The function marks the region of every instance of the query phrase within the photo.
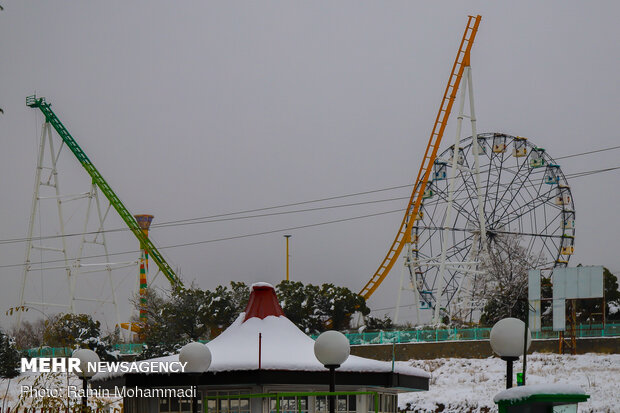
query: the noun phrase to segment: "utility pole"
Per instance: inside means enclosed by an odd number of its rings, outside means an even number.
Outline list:
[[[284,235],[284,236],[286,239],[286,281],[289,281],[290,279],[290,272],[289,261],[290,257],[289,250],[289,238],[292,236],[290,235]]]

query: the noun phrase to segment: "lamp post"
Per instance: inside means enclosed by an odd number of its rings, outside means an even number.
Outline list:
[[[525,349],[528,350],[531,343],[531,336],[529,329],[525,333],[525,323],[519,319],[513,318],[506,318],[497,322],[493,327],[490,334],[490,343],[494,352],[499,355],[501,359],[507,361],[507,375],[506,388],[512,388],[513,379],[513,362],[518,359]],[[527,337],[527,343],[525,343],[525,337]]]
[[[182,363],[187,363],[184,371],[190,373],[194,378],[194,395],[192,399],[192,413],[198,413],[197,402],[197,386],[200,375],[208,369],[211,363],[212,357],[210,350],[206,345],[198,342],[190,342],[181,348],[179,355],[179,361]]]
[[[290,280],[289,261],[290,257],[289,250],[289,240],[291,236],[292,235],[284,235],[285,239],[286,237],[286,281],[288,281]]]
[[[335,369],[345,362],[349,356],[350,352],[350,345],[348,340],[342,333],[335,331],[325,331],[315,340],[314,349],[315,356],[330,372],[330,377],[329,392],[335,392]],[[335,399],[334,395],[330,395],[329,408],[331,413],[335,413]]]
[[[93,351],[89,349],[77,349],[72,354],[72,358],[77,358],[79,361],[79,368],[82,373],[76,374],[82,379],[83,383],[82,408],[82,412],[88,412],[88,398],[87,396],[88,382],[96,373],[96,371],[91,371],[88,367],[88,363],[98,363],[100,360],[99,356]]]

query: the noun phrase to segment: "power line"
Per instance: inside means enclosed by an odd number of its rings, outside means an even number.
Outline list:
[[[152,228],[157,227],[169,227],[220,222],[267,217],[332,209],[386,202],[408,199],[410,197],[399,197],[328,206],[270,213],[235,217],[233,216],[249,212],[262,211],[282,208],[290,206],[314,203],[337,199],[357,196],[411,187],[413,185],[402,185],[343,195],[279,205],[275,206],[259,208],[195,218],[169,221],[153,225]],[[82,232],[60,235],[53,235],[28,238],[16,238],[0,240],[0,245],[7,244],[20,243],[28,241],[37,241],[60,238],[108,233],[129,231],[129,228],[123,227],[100,231]],[[620,166],[588,171],[583,171],[565,175],[566,178],[574,179],[595,174],[607,172],[620,169]],[[614,147],[592,152],[616,149]],[[569,156],[578,156],[582,154],[577,154]]]
[[[596,170],[577,173],[571,174],[571,179],[573,179],[600,173],[607,172],[615,170],[620,169],[620,166],[616,166],[618,167],[614,167]]]
[[[218,242],[251,237],[308,228],[332,224],[379,216],[399,212],[405,211],[405,208],[358,216],[303,225],[283,228],[261,232],[225,237],[215,239],[191,242],[160,247],[158,249],[162,250]],[[135,254],[140,252],[140,250],[133,250],[104,254],[84,256],[80,259],[98,258],[128,254]],[[65,262],[65,258],[61,259],[33,262],[29,265],[40,265],[61,262]],[[20,267],[26,265],[23,263],[18,264],[12,264],[0,265],[0,268]],[[66,261],[73,261],[78,258],[71,258]]]
[[[620,149],[620,145],[616,146],[597,150],[585,152],[569,155],[564,156],[556,158],[555,159],[557,160],[562,159],[566,159],[574,157],[586,155],[596,153],[603,152],[611,150]]]
[[[389,214],[397,212],[404,212],[405,208],[400,209],[340,219],[310,224],[260,232],[220,238],[173,245],[161,247],[158,248],[162,250],[183,247],[239,239],[281,232],[326,225],[354,220]],[[620,166],[616,167],[602,169],[589,171],[585,171],[573,174],[573,178],[577,178],[603,172],[620,169]],[[39,265],[60,262],[64,262],[64,259],[59,259],[55,260],[50,260],[31,263],[30,265]],[[111,256],[129,254],[139,253],[140,250],[129,251],[110,253],[106,256]],[[0,268],[20,267],[26,264],[16,264],[0,265]],[[105,257],[105,254],[95,255],[82,257],[81,259],[96,258],[100,258]],[[378,202],[382,201],[367,201],[358,204]],[[317,209],[325,209],[339,206],[333,206],[331,207],[320,207]],[[388,199],[391,200],[403,199],[406,197]],[[71,262],[77,258],[72,258]],[[390,187],[394,189],[399,187]]]
[[[409,199],[409,197],[396,197],[367,201],[311,208],[296,210],[244,216],[215,219],[207,219],[199,221],[187,222],[182,222],[188,220],[171,221],[157,225],[157,227],[162,227],[179,226],[221,222],[246,219],[258,218],[298,213],[317,211],[329,209],[340,208],[363,205],[395,201],[400,200]],[[17,238],[0,240],[0,245],[3,244],[17,243],[29,241],[36,241],[65,237],[69,237],[87,235],[94,235],[113,232],[128,231],[128,228],[122,227],[108,230],[73,233],[61,235],[55,235],[26,238]],[[237,213],[229,213],[216,216],[230,216]],[[268,209],[274,208],[263,208],[263,210]],[[155,227],[154,224],[151,228]]]
[[[194,218],[169,221],[153,225],[152,227],[164,227],[208,223],[257,218],[338,208],[407,199],[409,197],[400,197],[354,203],[279,212],[236,217],[233,215],[256,212],[327,201],[370,194],[411,187],[412,184],[388,187],[336,196],[327,197],[310,200],[252,209]],[[169,248],[223,241],[260,235],[327,224],[391,213],[395,211],[386,212],[357,217],[348,218],[303,226],[243,235],[176,245],[162,248]],[[617,170],[620,166],[580,172],[564,175],[568,178],[574,179],[589,175]],[[65,234],[64,237],[91,235],[114,232],[128,231],[128,228],[117,228],[108,230],[79,233]],[[606,148],[564,156],[555,159],[563,159],[618,149],[620,146]],[[14,238],[10,239],[0,240],[0,244],[27,242],[29,238]],[[63,237],[62,235],[33,237],[29,240],[43,240]],[[1,268],[20,266],[25,264],[2,265]],[[42,261],[41,263],[59,262],[63,260],[53,260],[51,261]],[[128,254],[133,252],[122,252],[108,255]],[[102,256],[81,257],[84,258],[97,258]]]
[[[227,213],[202,217],[184,219],[180,220],[169,221],[162,223],[151,225],[154,227],[164,226],[168,224],[192,221],[216,218],[242,214],[267,210],[276,209],[307,204],[327,201],[332,200],[358,196],[393,190],[405,188],[413,186],[411,183],[407,185],[402,185],[389,187],[366,191],[342,195],[297,202],[272,206]]]

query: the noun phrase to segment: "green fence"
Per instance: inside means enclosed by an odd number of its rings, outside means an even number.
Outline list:
[[[75,349],[68,347],[46,347],[33,348],[26,350],[27,356],[32,358],[33,357],[70,357]],[[112,346],[113,350],[118,352],[119,354],[124,355],[140,354],[143,350],[144,344],[140,343],[120,343]]]
[[[457,340],[488,340],[490,335],[491,328],[468,328],[464,329],[452,328],[447,329],[421,329],[406,331],[385,331],[362,333],[357,333],[345,334],[351,345],[386,344],[391,343],[434,342]],[[607,337],[620,336],[620,324],[606,324],[603,328],[602,324],[583,324],[577,326],[577,337]],[[542,331],[532,333],[532,339],[558,339],[558,332],[552,330],[552,327],[543,327]],[[315,339],[317,335],[310,336]]]
[[[406,331],[387,331],[345,334],[351,345],[362,345],[396,343],[427,342],[436,342],[458,340],[488,340],[492,328],[475,328],[463,329],[451,328],[449,329],[421,329]],[[613,337],[620,336],[620,324],[606,324],[603,328],[602,324],[583,324],[577,326],[577,337]],[[74,349],[67,347],[40,347],[26,350],[28,357],[69,357]],[[134,355],[142,352],[144,344],[140,343],[124,343],[114,345],[113,349],[121,355]],[[553,331],[551,327],[543,327],[542,331],[532,333],[532,339],[558,339],[558,332]],[[310,336],[315,340],[317,335]],[[200,340],[205,343],[208,341]]]

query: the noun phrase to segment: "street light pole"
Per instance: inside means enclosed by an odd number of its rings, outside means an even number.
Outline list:
[[[350,353],[350,345],[348,339],[341,333],[333,330],[322,333],[316,340],[314,346],[315,357],[329,370],[329,400],[329,409],[330,413],[335,413],[335,383],[335,371],[340,365],[346,361]]]
[[[284,236],[286,239],[286,281],[289,281],[290,279],[289,261],[290,257],[289,250],[289,237],[290,239],[291,235],[284,235]]]
[[[334,365],[327,365],[329,366],[325,366],[329,369],[330,373],[330,379],[329,390],[330,394],[335,392],[335,369],[340,366]],[[329,398],[329,409],[330,413],[335,413],[335,396],[332,394]]]
[[[503,360],[506,361],[507,365],[506,376],[506,388],[508,389],[512,387],[513,385],[513,362],[519,359],[517,358],[519,357],[499,357]]]
[[[82,378],[83,386],[83,392],[82,399],[81,404],[82,402],[82,411],[83,413],[87,413],[88,411],[88,399],[87,395],[88,385],[88,378],[84,377]]]

